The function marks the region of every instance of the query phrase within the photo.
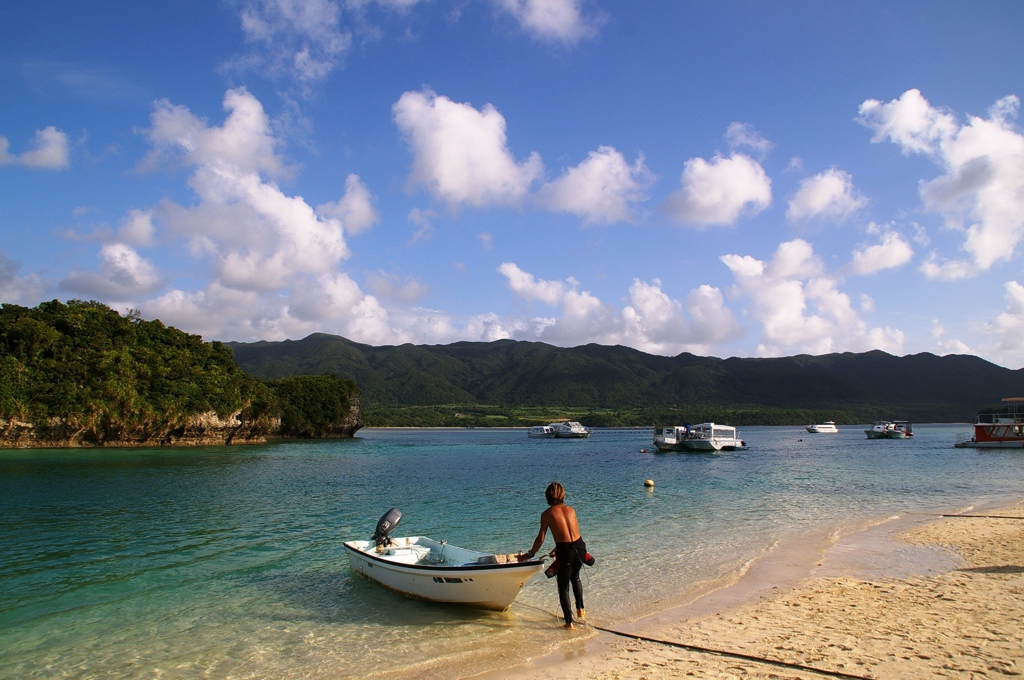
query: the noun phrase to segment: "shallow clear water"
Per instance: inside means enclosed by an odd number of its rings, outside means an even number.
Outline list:
[[[393,675],[444,677],[504,666],[544,652],[566,637],[555,632],[555,584],[539,575],[527,584],[509,613],[492,613],[409,600],[350,573],[341,543],[352,538],[369,538],[380,515],[394,505],[405,514],[395,535],[426,535],[475,549],[506,552],[529,548],[536,533],[547,483],[556,478],[565,485],[598,566],[585,570],[586,605],[592,618],[611,625],[657,610],[693,591],[696,583],[725,579],[778,542],[910,511],[943,511],[1024,497],[1024,453],[951,448],[969,426],[917,425],[912,441],[867,440],[861,427],[843,427],[838,435],[811,435],[796,427],[741,428],[750,450],[719,455],[641,453],[651,446],[651,430],[598,430],[587,440],[529,440],[524,430],[362,430],[354,440],[200,449],[0,451],[0,677],[386,677]]]

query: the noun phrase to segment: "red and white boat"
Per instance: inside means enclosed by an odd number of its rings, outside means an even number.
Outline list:
[[[1002,398],[1005,407],[997,412],[983,412],[978,414],[974,420],[974,433],[972,438],[956,442],[954,446],[958,448],[1024,448],[1024,397]]]

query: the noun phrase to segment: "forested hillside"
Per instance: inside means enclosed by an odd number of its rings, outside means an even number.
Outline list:
[[[701,357],[685,353],[674,357],[655,356],[622,346],[588,345],[562,349],[542,343],[505,340],[488,343],[463,342],[438,346],[371,346],[324,334],[314,334],[300,341],[227,343],[241,368],[263,379],[303,374],[331,373],[354,381],[361,387],[367,415],[397,408],[453,404],[513,407],[570,406],[599,410],[634,411],[647,423],[666,412],[705,413],[726,409],[750,411],[757,422],[772,421],[771,411],[783,420],[837,412],[846,422],[866,422],[877,418],[910,419],[920,422],[960,422],[970,420],[977,410],[1007,396],[1024,396],[1024,370],[1010,370],[970,355],[937,356],[929,353],[898,357],[879,351],[762,359]]]
[[[269,435],[320,436],[335,434],[358,421],[358,390],[354,384],[334,376],[296,377],[264,383],[242,371],[233,361],[232,352],[219,342],[208,342],[157,321],[143,321],[135,312],[124,316],[97,302],[72,301],[65,304],[55,300],[31,309],[9,304],[0,305],[0,436],[12,440],[6,445],[24,445],[38,438],[38,433],[18,437],[26,425],[45,432],[45,441],[62,445],[61,439],[74,440],[75,445],[129,445],[136,443],[208,442],[207,431],[235,428],[214,438],[257,440]],[[356,417],[352,422],[345,421],[351,409]]]

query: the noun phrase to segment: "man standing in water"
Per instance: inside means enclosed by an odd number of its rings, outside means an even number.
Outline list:
[[[576,605],[576,613],[579,618],[585,617],[582,584],[579,577],[586,551],[586,546],[582,539],[575,510],[564,503],[566,494],[563,486],[554,480],[547,488],[545,494],[549,508],[541,514],[540,531],[529,553],[531,559],[542,546],[549,528],[555,541],[555,557],[559,564],[557,575],[558,592],[566,629],[573,629],[573,617],[569,597],[569,587],[571,583]]]

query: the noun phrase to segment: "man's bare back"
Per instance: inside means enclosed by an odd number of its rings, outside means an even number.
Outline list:
[[[576,541],[581,537],[575,510],[570,506],[561,503],[552,506],[542,512],[540,531],[530,552],[531,555],[536,553],[542,546],[547,532],[549,528],[556,543],[564,543]]]

